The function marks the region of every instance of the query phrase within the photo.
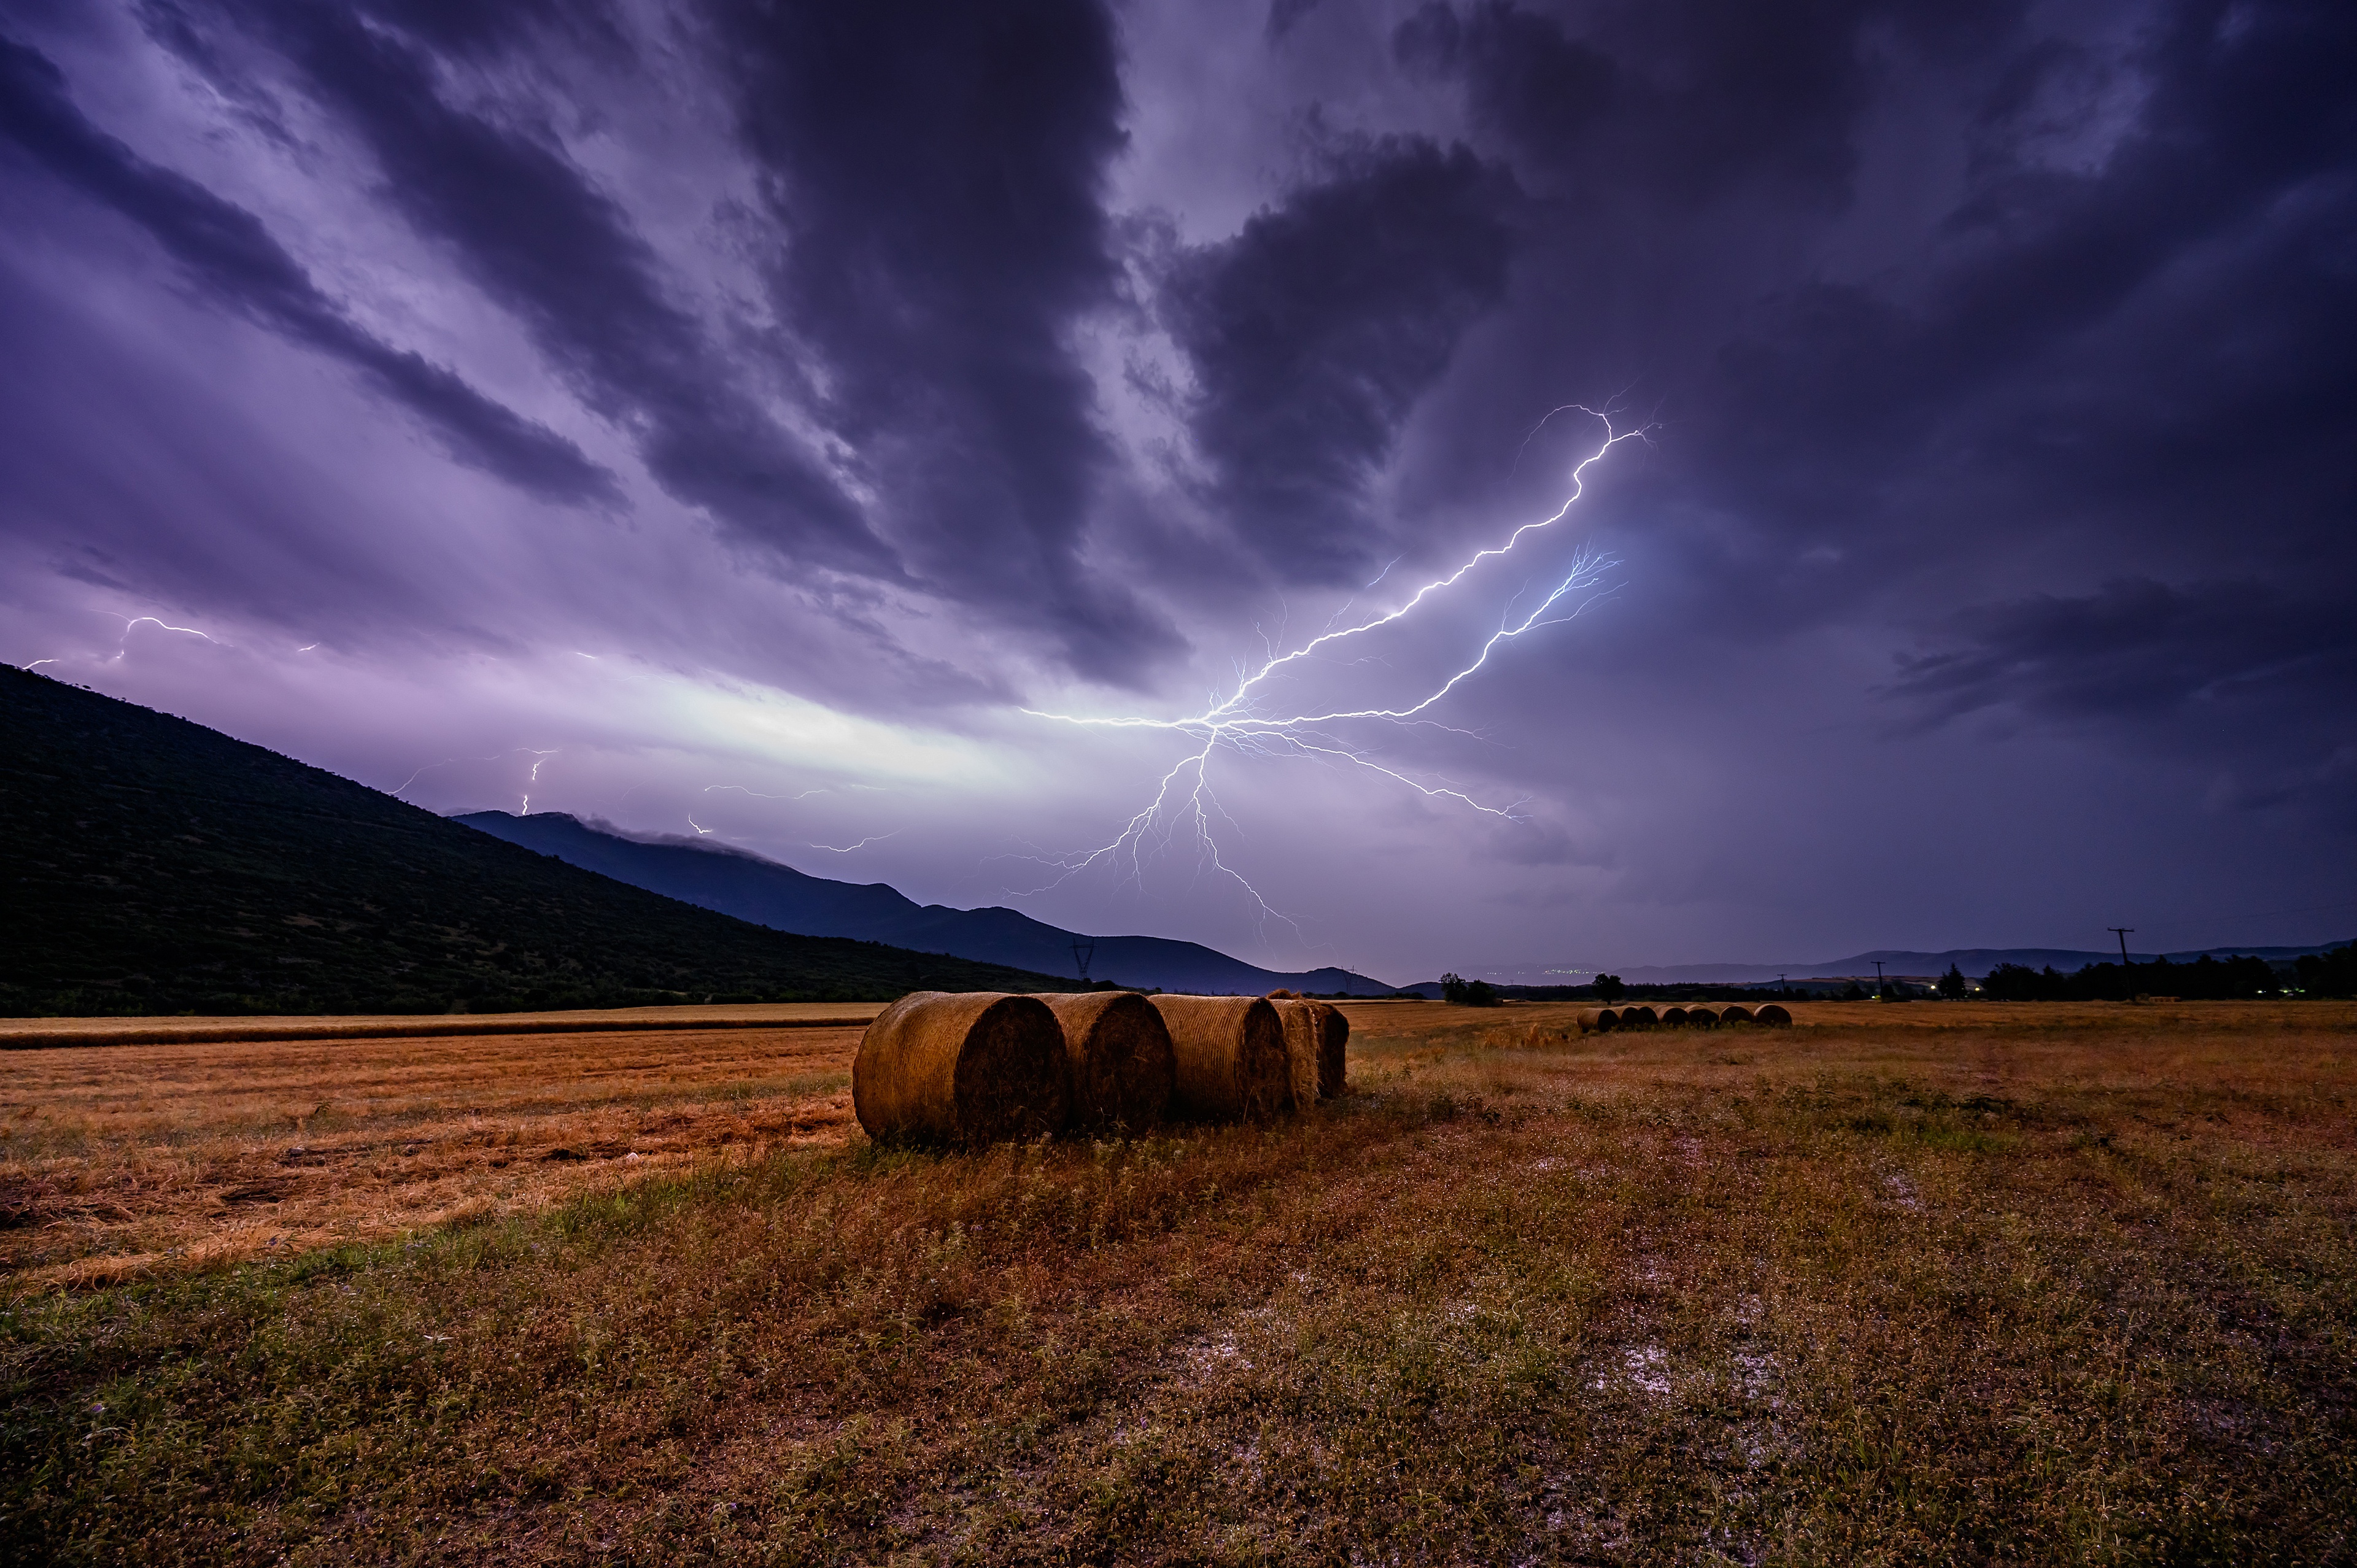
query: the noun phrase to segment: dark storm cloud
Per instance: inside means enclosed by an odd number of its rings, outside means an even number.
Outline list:
[[[1778,636],[1793,623],[1853,618],[1892,585],[1950,565],[1958,583],[1992,578],[2019,551],[2064,549],[2083,569],[2156,561],[2183,573],[2224,513],[2239,520],[2231,572],[2298,570],[2345,595],[2357,573],[2343,520],[2357,496],[2346,430],[2357,426],[2357,375],[2343,347],[2357,326],[2347,260],[2357,200],[2357,11],[2330,4],[2159,6],[2108,57],[2054,37],[2017,6],[1677,5],[1632,16],[1492,4],[1426,7],[1393,35],[1403,65],[1461,91],[1468,118],[1534,192],[1527,269],[1547,269],[1566,285],[1528,318],[1555,358],[1660,390],[1671,412],[1666,465],[1649,490],[1665,518],[1688,506],[1709,515],[1737,614],[1695,603],[1714,632]],[[1900,146],[1952,137],[1966,157],[1910,172],[1943,199],[1898,208],[1857,189],[1877,83],[1904,79],[1922,100],[1876,124]],[[1840,256],[1845,246],[1880,257],[1871,269],[1788,265],[1779,252]],[[1496,377],[1501,416],[1544,396],[1511,373]],[[1813,546],[1835,546],[1838,565],[1796,566]],[[1652,290],[1645,270],[1666,263],[1674,284]],[[1790,588],[1762,611],[1762,585]]]
[[[1076,320],[1114,304],[1116,275],[1102,193],[1107,162],[1124,145],[1114,23],[1095,0],[1033,0],[990,5],[904,0],[856,5],[724,4],[713,17],[715,55],[735,90],[743,144],[765,176],[769,203],[789,242],[773,275],[777,307],[827,366],[822,415],[857,451],[866,478],[887,500],[915,571],[944,592],[1048,630],[1080,671],[1124,683],[1179,645],[1175,630],[1124,588],[1083,569],[1078,553],[1112,455],[1096,422],[1092,384],[1071,349]]]
[[[2270,585],[2246,581],[2175,586],[2143,578],[2125,578],[2083,596],[2044,595],[1967,610],[1953,618],[1952,636],[1962,647],[1900,659],[1900,675],[1888,692],[1940,722],[2005,703],[2040,719],[2066,722],[2090,718],[2167,718],[2193,703],[2270,702],[2338,712],[2341,727],[2351,727],[2343,703],[2357,683],[2357,625],[2341,604],[2298,600]]]
[[[1964,402],[1982,381],[2050,349],[2061,336],[2096,326],[2204,239],[2250,220],[2308,181],[2357,158],[2357,102],[2344,88],[2357,68],[2357,15],[2341,6],[2256,8],[2245,27],[2222,37],[2219,15],[2189,7],[2153,52],[2154,87],[2136,123],[2098,174],[2080,174],[2022,166],[2017,157],[1984,156],[1983,180],[1943,222],[1946,260],[1933,277],[1926,303],[1911,311],[1877,298],[1863,285],[1813,291],[1798,304],[1783,365],[1745,364],[1757,378],[1745,410],[1774,405],[1839,416],[1822,429],[1854,429],[1898,412],[1917,415]],[[2000,102],[2014,93],[2009,81],[1997,89]]]
[[[1508,220],[1517,193],[1511,178],[1461,147],[1444,149],[1424,139],[1388,140],[1342,156],[1331,177],[1293,192],[1281,204],[1255,214],[1234,239],[1183,257],[1164,286],[1160,307],[1169,331],[1194,363],[1199,394],[1189,415],[1197,446],[1214,475],[1211,502],[1251,550],[1297,581],[1338,583],[1366,565],[1369,547],[1363,504],[1369,488],[1392,456],[1403,423],[1444,371],[1465,329],[1503,297],[1512,239]]]
[[[0,38],[0,135],[54,177],[140,226],[211,302],[354,368],[372,387],[422,420],[452,456],[543,497],[565,502],[616,497],[613,478],[563,437],[484,396],[447,368],[386,344],[354,323],[252,215],[181,175],[149,163],[90,124],[68,97],[62,76],[46,56]]]
[[[1462,11],[1440,3],[1426,5],[1394,30],[1394,53],[1411,71],[1464,80],[1472,120],[1514,147],[1523,163],[1559,177],[1574,173],[1646,180],[1658,193],[1690,199],[1718,194],[1734,181],[1764,177],[1814,203],[1838,202],[1857,165],[1852,126],[1867,100],[1868,78],[1860,59],[1858,24],[1877,8],[1854,3],[1771,6],[1743,0],[1697,0],[1650,10],[1641,20],[1620,19],[1602,38],[1576,38],[1559,18],[1502,0],[1485,0]]]
[[[736,537],[797,558],[888,579],[899,570],[857,509],[743,387],[694,317],[665,296],[655,255],[624,212],[559,151],[530,134],[446,102],[437,87],[435,59],[423,43],[332,6],[258,3],[243,8],[248,23],[296,64],[313,96],[361,135],[382,170],[389,200],[420,231],[447,246],[477,284],[515,315],[589,407],[633,432],[649,471],[673,497],[705,509]],[[440,6],[385,5],[383,21],[423,22],[431,36],[474,53],[512,43],[526,31],[512,16],[497,27],[453,22]]]

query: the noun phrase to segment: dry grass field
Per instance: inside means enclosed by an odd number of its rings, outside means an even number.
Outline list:
[[[81,1562],[970,1563],[2350,1563],[2357,1554],[2357,1015],[2347,1004],[1806,1006],[1792,1031],[1652,1032],[1525,1047],[1527,1029],[1571,1009],[1353,1004],[1352,1095],[1292,1124],[942,1155],[877,1151],[841,1114],[853,1030],[754,1029],[70,1048],[4,1055],[11,1291],[0,1309],[0,1560]]]
[[[565,1197],[720,1155],[747,1158],[802,1141],[841,1142],[851,1125],[848,1066],[869,1005],[683,1011],[660,1029],[420,1036],[418,1019],[136,1021],[29,1020],[16,1026],[64,1025],[66,1037],[181,1033],[188,1042],[21,1050],[0,1058],[0,1280],[17,1289],[122,1281],[250,1257],[264,1251],[384,1239],[423,1226],[539,1210]],[[540,1023],[577,1026],[579,1015],[551,1015]],[[490,1021],[514,1029],[533,1019]]]

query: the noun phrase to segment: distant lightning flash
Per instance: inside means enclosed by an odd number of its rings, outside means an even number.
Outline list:
[[[425,772],[461,762],[488,762],[503,760],[520,753],[533,756],[536,758],[528,776],[528,782],[536,784],[540,770],[548,757],[558,754],[557,747],[544,750],[518,746],[489,757],[447,758],[422,766],[391,793],[397,797],[403,794]],[[529,814],[529,792],[522,794],[523,814]]]
[[[1448,798],[1485,815],[1513,821],[1519,801],[1501,807],[1480,802],[1458,789],[1418,781],[1372,760],[1364,751],[1330,733],[1329,728],[1360,720],[1400,726],[1437,724],[1426,714],[1480,671],[1501,645],[1544,628],[1566,623],[1598,597],[1613,562],[1584,547],[1573,558],[1567,573],[1524,614],[1515,611],[1516,595],[1471,660],[1427,692],[1395,705],[1288,713],[1271,700],[1271,679],[1296,664],[1319,660],[1340,644],[1399,622],[1489,560],[1507,555],[1527,536],[1562,521],[1583,497],[1587,472],[1623,442],[1650,436],[1651,424],[1616,431],[1610,413],[1575,404],[1555,409],[1540,424],[1573,410],[1589,415],[1603,426],[1603,441],[1571,470],[1571,494],[1553,514],[1514,529],[1501,543],[1480,550],[1448,575],[1426,583],[1394,610],[1328,629],[1285,653],[1275,653],[1240,680],[1232,693],[1195,714],[1170,720],[1139,716],[1087,717],[1023,709],[1030,716],[1086,727],[1168,731],[1189,737],[1195,746],[1162,775],[1151,800],[1125,822],[1112,841],[1082,853],[1042,860],[1060,874],[1035,892],[1043,892],[1099,864],[1127,865],[1125,880],[1139,880],[1145,847],[1189,832],[1208,865],[1243,887],[1264,916],[1294,922],[1270,906],[1247,878],[1222,856],[1214,820],[1233,821],[1220,805],[1208,776],[1212,755],[1223,746],[1250,757],[1289,757],[1364,768],[1431,799]],[[1388,576],[1396,559],[1367,588]]]
[[[774,800],[796,801],[815,795],[829,793],[827,789],[815,788],[790,796],[773,795],[752,790],[747,786],[732,785],[716,785],[704,787],[703,792],[729,791],[740,792],[754,798]]]
[[[811,843],[808,847],[837,854],[849,854],[869,844],[897,835],[899,829],[889,832],[870,836],[845,846],[835,846]]]
[[[152,616],[144,616],[135,618],[125,618],[124,635],[126,639],[130,629],[140,623],[154,624],[165,630],[196,636],[210,642],[218,640],[198,628],[174,626]]]

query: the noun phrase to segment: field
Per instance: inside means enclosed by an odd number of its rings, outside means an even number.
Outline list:
[[[2357,1007],[2290,1004],[1819,1005],[1796,1008],[1800,1026],[1521,1041],[1569,1008],[1352,1004],[1351,1096],[1293,1124],[942,1156],[876,1150],[846,1118],[851,1026],[778,1016],[602,1033],[200,1041],[0,1054],[0,1560],[81,1562],[1417,1563],[2348,1563],[2357,1540]]]

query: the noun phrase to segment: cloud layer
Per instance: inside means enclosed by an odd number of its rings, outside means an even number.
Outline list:
[[[1428,2],[1370,6],[672,3],[463,7],[414,0],[140,0],[113,7],[27,6],[0,29],[0,316],[22,369],[0,392],[0,543],[9,657],[281,746],[436,805],[576,808],[646,831],[695,831],[957,903],[1013,899],[1062,924],[1191,937],[1288,967],[1342,961],[1404,979],[1503,962],[1817,957],[1867,945],[2059,942],[2143,920],[2165,946],[2338,934],[2357,820],[2357,17],[2329,3],[2061,5]],[[1563,504],[1602,428],[1575,403],[1649,430],[1592,469],[1577,507],[1384,627],[1283,667],[1261,713],[1409,706],[1539,604],[1587,546],[1619,559],[1614,590],[1575,618],[1510,639],[1413,725],[1343,720],[1177,773],[1189,734],[1027,716],[1183,718],[1275,652],[1378,614]],[[1144,836],[1090,861],[1175,776]]]

